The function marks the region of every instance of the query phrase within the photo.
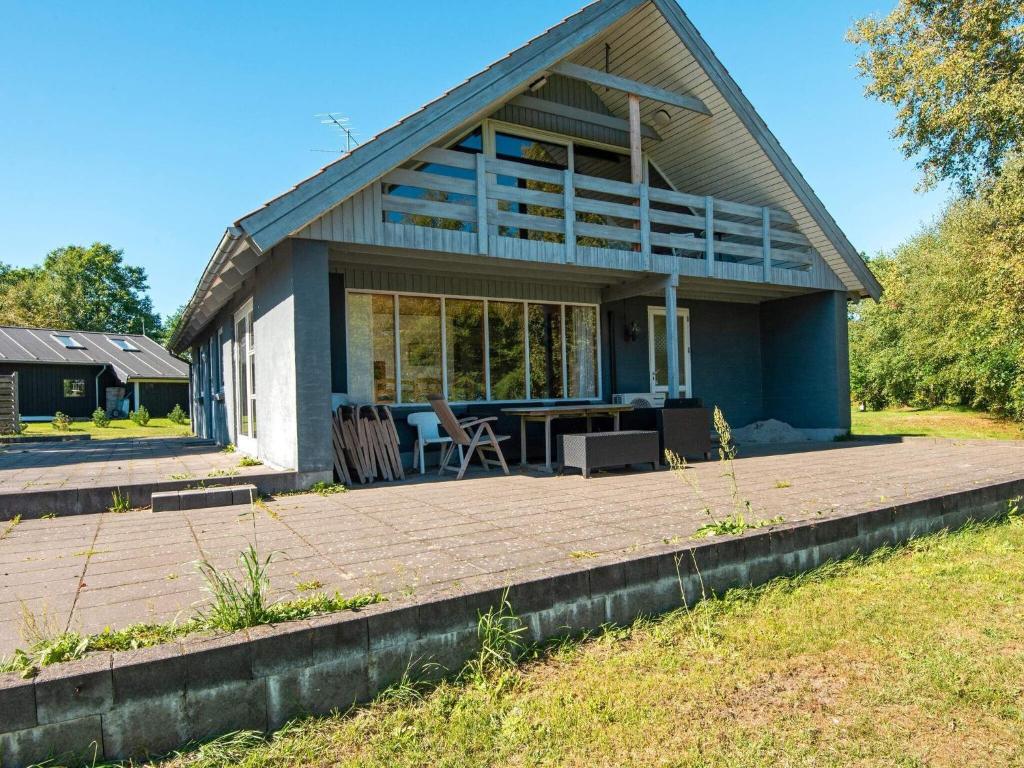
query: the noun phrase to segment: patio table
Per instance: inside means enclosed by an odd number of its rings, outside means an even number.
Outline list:
[[[613,417],[613,431],[620,430],[619,415],[623,412],[634,410],[631,404],[582,404],[578,405],[530,406],[502,408],[503,413],[520,417],[521,466],[532,466],[527,462],[526,445],[526,424],[532,422],[544,424],[545,452],[545,464],[533,467],[549,472],[553,471],[551,456],[551,422],[558,418],[576,418],[585,417],[587,422],[587,432],[591,431],[592,417]]]

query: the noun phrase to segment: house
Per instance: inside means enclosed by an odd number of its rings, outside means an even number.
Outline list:
[[[17,373],[19,407],[23,421],[50,420],[58,410],[74,418],[88,418],[97,407],[125,413],[143,404],[154,416],[165,416],[176,404],[188,410],[189,364],[174,356],[160,344],[144,335],[0,326],[0,375]]]
[[[864,262],[736,84],[674,0],[597,0],[227,228],[211,258],[169,345],[192,350],[196,430],[274,463],[326,480],[331,471],[330,408],[341,401],[393,403],[399,422],[406,409],[423,407],[427,392],[440,391],[466,411],[496,413],[506,403],[602,400],[654,392],[696,396],[722,407],[734,425],[774,417],[823,438],[849,429],[847,301],[881,292]]]

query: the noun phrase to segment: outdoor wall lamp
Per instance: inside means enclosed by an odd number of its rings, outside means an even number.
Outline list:
[[[635,321],[627,321],[624,330],[624,340],[627,342],[635,342],[638,338],[640,329],[638,323]]]

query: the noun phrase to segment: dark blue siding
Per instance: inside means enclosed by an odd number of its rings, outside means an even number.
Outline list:
[[[827,291],[761,304],[761,334],[764,362],[764,401],[766,414],[799,428],[827,428],[850,429],[850,402],[846,298],[842,292]]]
[[[762,418],[762,398],[760,321],[758,305],[685,300],[681,297],[677,306],[689,309],[691,329],[690,335],[693,394],[704,399],[706,406],[719,405],[732,424],[743,425]],[[649,390],[648,335],[648,305],[663,306],[663,301],[651,297],[639,297],[602,305],[602,321],[605,325],[604,368],[604,390],[607,397],[620,392],[644,392]],[[625,326],[634,321],[641,331],[636,341],[625,341]],[[615,364],[614,372],[609,362],[613,360]]]

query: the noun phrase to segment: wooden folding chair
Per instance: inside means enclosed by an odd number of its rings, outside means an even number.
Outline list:
[[[495,435],[489,422],[496,421],[497,417],[457,419],[445,398],[439,394],[430,394],[427,398],[442,426],[451,438],[452,442],[447,445],[441,459],[439,475],[446,471],[457,471],[457,479],[462,479],[474,453],[478,455],[484,467],[490,469],[492,465],[501,467],[506,475],[510,474],[500,446],[501,441],[509,439],[509,435]],[[465,449],[464,457],[459,465],[453,465],[449,463],[460,445]],[[485,452],[494,452],[496,459],[488,458]]]

